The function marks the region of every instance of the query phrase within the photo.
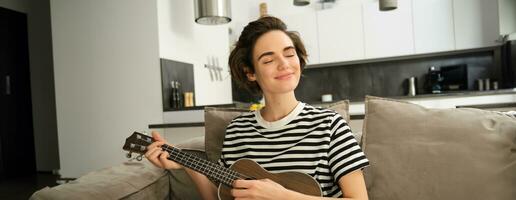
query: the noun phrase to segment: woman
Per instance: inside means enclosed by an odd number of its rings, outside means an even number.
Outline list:
[[[270,180],[235,180],[231,192],[235,199],[319,199],[329,197],[340,197],[346,199],[367,199],[367,193],[361,168],[368,166],[369,162],[358,145],[344,119],[333,111],[319,108],[297,101],[294,91],[298,84],[303,69],[306,63],[306,51],[299,37],[294,33],[286,31],[286,25],[279,19],[272,17],[264,17],[246,25],[229,59],[232,76],[240,85],[252,92],[264,96],[266,106],[258,111],[246,113],[234,119],[227,127],[222,154],[219,163],[228,167],[240,158],[250,158],[270,172],[297,171],[307,173],[316,179],[322,188],[324,197],[309,196],[289,190]],[[167,160],[168,154],[158,147],[166,143],[156,132],[152,136],[158,141],[150,145],[146,157],[159,168],[176,169],[182,168],[177,163]],[[186,171],[194,181],[204,199],[217,199],[216,187],[207,177],[187,168]]]

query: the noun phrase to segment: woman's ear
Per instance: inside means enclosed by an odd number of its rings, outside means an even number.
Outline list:
[[[256,81],[256,77],[255,73],[250,70],[249,67],[245,67],[244,70],[245,73],[249,81]]]
[[[249,81],[256,81],[256,77],[254,73],[246,73],[247,77]]]

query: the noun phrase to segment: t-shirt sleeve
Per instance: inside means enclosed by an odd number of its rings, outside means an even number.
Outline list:
[[[331,171],[336,182],[338,182],[342,176],[359,169],[363,169],[365,167],[369,165],[369,160],[365,156],[346,121],[342,117],[341,115],[337,114],[333,118],[330,126],[331,132],[331,138],[329,150],[329,163]]]

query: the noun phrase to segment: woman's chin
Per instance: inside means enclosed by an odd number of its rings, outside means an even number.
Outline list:
[[[293,86],[289,86],[291,87],[285,86],[286,87],[277,88],[275,92],[273,93],[280,94],[286,94],[294,92],[295,88],[296,90],[297,85]]]

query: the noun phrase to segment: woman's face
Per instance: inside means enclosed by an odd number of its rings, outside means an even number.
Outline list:
[[[299,59],[292,41],[283,31],[275,30],[266,33],[259,37],[253,50],[253,61],[255,72],[253,73],[248,73],[247,76],[250,81],[257,81],[264,94],[279,94],[291,92],[296,88],[299,82],[301,72]]]

